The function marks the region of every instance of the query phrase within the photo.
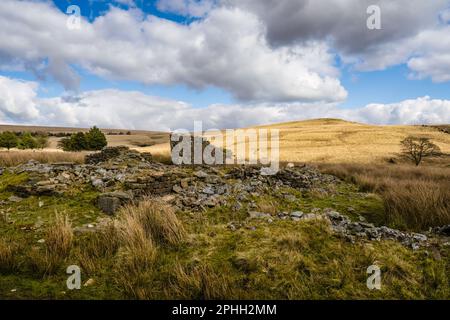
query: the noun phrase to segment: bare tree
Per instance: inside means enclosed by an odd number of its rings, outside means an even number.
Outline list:
[[[433,156],[437,156],[441,154],[440,148],[435,144],[431,142],[429,138],[421,137],[416,137],[410,136],[401,141],[402,149],[402,154],[408,159],[415,163],[416,167],[420,164],[424,158]]]

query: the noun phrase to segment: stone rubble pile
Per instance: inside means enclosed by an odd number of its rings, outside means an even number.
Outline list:
[[[413,249],[417,249],[427,245],[428,238],[425,234],[403,232],[385,226],[377,227],[370,223],[364,222],[358,222],[352,221],[346,216],[330,208],[326,209],[321,213],[318,212],[322,210],[316,208],[313,212],[317,213],[304,213],[301,211],[295,211],[290,213],[286,212],[278,213],[275,217],[267,213],[249,211],[249,219],[263,219],[270,223],[275,219],[298,221],[325,220],[329,224],[333,232],[338,235],[353,243],[358,239],[365,239],[373,241],[388,240],[392,240],[397,241]],[[235,225],[229,228],[235,229]]]
[[[140,153],[125,147],[107,147],[100,152],[88,155],[85,164],[64,163],[42,164],[32,160],[25,164],[2,170],[17,173],[27,173],[28,179],[23,183],[7,186],[7,190],[15,194],[7,201],[18,202],[22,198],[32,196],[61,195],[73,188],[93,187],[101,192],[96,201],[97,206],[107,215],[114,215],[120,207],[146,196],[158,197],[182,210],[199,211],[209,207],[232,204],[231,209],[237,211],[243,209],[245,204],[250,219],[264,219],[272,223],[276,219],[289,219],[293,221],[324,219],[330,224],[333,231],[351,241],[361,237],[370,240],[390,239],[398,241],[415,249],[427,242],[427,237],[421,234],[407,233],[385,227],[378,227],[363,221],[355,222],[335,211],[315,209],[308,213],[297,211],[289,213],[283,212],[275,216],[251,210],[257,207],[252,198],[264,195],[271,191],[289,187],[299,190],[329,190],[328,186],[340,182],[335,176],[321,174],[317,169],[307,166],[289,166],[281,169],[274,175],[266,175],[263,168],[256,166],[215,167],[202,165],[198,166],[183,166],[167,165],[153,162],[150,154]],[[433,229],[434,233],[448,236],[450,232],[450,225]],[[296,201],[296,197],[291,194],[283,194],[286,201]],[[230,225],[230,229],[236,229],[236,225]]]
[[[28,181],[22,184],[9,186],[8,190],[21,197],[52,195],[60,195],[72,188],[89,185],[103,193],[98,200],[98,205],[105,213],[112,214],[124,203],[146,196],[168,196],[171,203],[181,209],[198,210],[225,204],[230,196],[236,196],[239,208],[241,201],[246,201],[252,196],[257,196],[264,192],[282,187],[293,187],[301,190],[310,188],[316,185],[334,183],[338,180],[334,176],[320,174],[316,169],[306,166],[280,169],[276,175],[263,175],[260,166],[238,166],[223,171],[211,166],[180,166],[166,165],[152,161],[151,155],[137,152],[126,147],[106,147],[100,152],[86,155],[86,164],[63,163],[43,164],[32,160],[25,164],[9,169],[16,173],[26,172],[29,176]],[[125,191],[128,196],[125,202],[124,196],[114,196],[114,192],[119,195]]]

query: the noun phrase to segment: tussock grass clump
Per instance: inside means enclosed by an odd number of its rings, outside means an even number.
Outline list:
[[[66,162],[72,162],[81,164],[84,163],[84,157],[87,153],[71,152],[63,152],[29,151],[2,151],[0,154],[0,166],[6,167],[10,167],[25,163],[31,160],[35,160],[43,163]]]
[[[141,221],[139,216],[128,214],[124,214],[121,218],[118,228],[119,235],[122,246],[119,250],[119,257],[123,263],[127,265],[127,268],[134,273],[139,273],[139,269],[147,269],[151,267],[157,252],[156,246],[152,238],[152,234],[147,233]]]
[[[73,238],[73,230],[68,216],[56,212],[55,220],[55,224],[50,227],[47,233],[45,241],[47,249],[53,254],[62,257],[66,257],[69,253],[72,246]]]
[[[299,250],[303,249],[306,245],[306,241],[305,240],[300,234],[287,234],[282,236],[278,239],[277,244],[279,245],[280,249],[287,249],[295,251],[295,250]]]
[[[450,186],[437,185],[432,183],[420,182],[413,186],[406,186],[400,189],[390,189],[382,192],[386,212],[388,221],[390,221],[397,225],[421,229],[423,230],[428,227],[444,225],[450,223]]]
[[[69,255],[72,247],[74,235],[71,223],[69,217],[60,213],[56,213],[54,223],[47,231],[45,238],[45,248],[32,247],[28,254],[29,265],[33,271],[46,275],[55,273],[64,261]]]
[[[157,248],[150,229],[147,224],[148,223],[144,216],[145,212],[139,209],[139,206],[130,205],[121,209],[117,223],[116,228],[120,243],[120,247],[117,254],[117,271],[116,282],[123,290],[127,295],[137,299],[150,299],[153,295],[146,289],[151,287],[154,263],[157,255]]]
[[[9,213],[4,211],[0,211],[0,224],[7,224],[9,221]]]
[[[158,153],[156,154],[152,154],[152,159],[156,162],[157,162],[170,165],[170,164],[174,163],[172,161],[171,155],[169,154]]]
[[[119,239],[120,245],[117,255],[117,273],[116,280],[119,285],[127,295],[139,299],[150,299],[156,296],[152,285],[156,272],[156,258],[158,253],[158,249],[157,245],[166,245],[175,246],[180,244],[183,240],[186,234],[182,224],[178,219],[173,209],[165,204],[161,202],[147,198],[137,204],[129,205],[124,207],[120,210],[116,226],[116,231]]]
[[[141,227],[146,234],[151,236],[155,242],[160,244],[179,245],[183,240],[186,233],[182,224],[177,217],[173,208],[162,202],[153,200],[151,198],[147,198],[136,205],[131,205],[124,207],[121,211],[121,215],[130,226]]]
[[[225,275],[217,273],[209,264],[201,264],[192,268],[189,272],[182,265],[178,263],[174,268],[175,281],[171,284],[170,289],[172,293],[167,296],[174,294],[181,299],[204,299],[208,300],[215,299],[232,299],[233,297],[230,281]]]
[[[102,261],[113,258],[119,248],[120,242],[115,225],[111,222],[103,229],[96,232],[81,240],[75,252],[75,257],[84,271],[91,275],[100,270]]]
[[[34,274],[44,276],[55,274],[60,267],[63,261],[60,256],[55,255],[48,251],[48,249],[44,249],[37,247],[32,247],[27,254],[28,264],[29,267]]]
[[[0,238],[0,271],[5,272],[11,272],[17,269],[18,265],[18,263],[16,259],[18,251],[18,246],[5,239]]]
[[[409,165],[376,165],[354,164],[320,164],[319,167],[323,172],[331,174],[358,185],[362,191],[378,193],[383,200],[385,209],[384,219],[383,223],[416,231],[425,230],[431,227],[444,225],[450,223],[450,174],[450,168],[424,167],[417,167]]]

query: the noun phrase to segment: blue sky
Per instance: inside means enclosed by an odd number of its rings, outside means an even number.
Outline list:
[[[133,107],[134,118],[123,122],[110,119],[119,117],[110,114],[103,126],[138,126],[139,113],[161,110],[160,119],[175,113],[178,118],[166,126],[173,127],[194,114],[214,126],[239,125],[332,116],[370,123],[411,123],[447,121],[450,104],[450,35],[450,0],[438,0],[431,4],[416,0],[412,6],[404,7],[409,1],[399,0],[392,6],[388,0],[350,0],[347,8],[337,0],[324,2],[286,1],[278,4],[277,10],[272,11],[262,2],[254,0],[158,0],[154,1],[132,0],[77,0],[29,1],[6,0],[0,3],[4,25],[0,35],[4,40],[0,47],[0,89],[14,98],[2,103],[0,99],[0,121],[16,123],[56,122],[55,124],[87,125],[90,120],[78,114],[80,106],[111,112],[106,104],[138,101],[141,107]],[[373,31],[366,28],[365,3],[376,3],[381,7],[382,29]],[[68,31],[63,24],[68,17],[66,10],[69,5],[78,5],[85,20],[80,31]],[[76,96],[79,104],[61,106],[67,96]],[[207,109],[203,115],[190,110]],[[375,103],[379,106],[369,109],[365,106]],[[161,123],[151,123],[159,127],[166,127]]]
[[[349,67],[342,67],[340,79],[348,92],[348,98],[340,106],[350,108],[362,107],[370,103],[390,103],[423,96],[431,96],[437,99],[450,99],[450,82],[435,83],[429,79],[413,80],[408,79],[409,70],[404,63],[381,71],[358,72]],[[111,88],[115,88],[123,90],[137,90],[152,95],[166,97],[187,102],[196,107],[205,107],[211,104],[220,103],[236,103],[232,96],[224,90],[216,87],[212,87],[201,90],[193,89],[181,84],[172,86],[152,85],[143,85],[137,82],[121,81],[109,81],[80,70],[82,77],[80,90],[84,91]],[[126,9],[130,7],[117,1],[99,0],[53,0],[54,4],[64,13],[69,5],[74,4],[80,7],[82,15],[92,21],[107,12],[112,5]],[[182,24],[189,24],[194,19],[184,17],[180,15],[161,12],[156,7],[155,1],[136,1],[136,6],[146,13],[175,21]],[[43,96],[59,96],[65,90],[59,83],[49,79],[42,86],[49,92],[39,92]],[[8,73],[12,76],[31,80],[35,77],[29,72],[23,73]],[[0,74],[8,75],[2,71]]]
[[[433,83],[430,79],[412,80],[408,79],[409,71],[405,64],[396,66],[385,69],[387,70],[366,72],[354,72],[347,70],[343,70],[341,79],[343,84],[349,93],[348,99],[342,105],[346,107],[360,107],[370,103],[390,103],[423,96],[431,96],[437,99],[450,99],[450,83],[446,82],[442,83]]]

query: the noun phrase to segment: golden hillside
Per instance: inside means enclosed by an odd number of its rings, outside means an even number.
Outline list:
[[[353,162],[366,163],[381,160],[395,155],[400,149],[399,142],[409,135],[417,135],[429,137],[445,152],[450,152],[450,135],[431,127],[404,125],[391,125],[387,126],[363,124],[334,119],[319,119],[260,126],[256,128],[276,128],[280,130],[280,160],[296,162],[310,161],[315,162]]]
[[[284,162],[320,162],[335,163],[339,162],[362,163],[378,162],[395,156],[400,150],[400,141],[409,135],[430,137],[445,153],[450,153],[450,135],[440,131],[436,128],[428,126],[394,125],[370,125],[334,119],[318,119],[312,120],[290,122],[259,126],[253,128],[258,129],[279,129],[280,149],[280,160]]]
[[[312,120],[288,122],[252,127],[256,129],[279,129],[280,147],[280,160],[284,162],[321,162],[334,163],[339,162],[362,163],[378,162],[394,156],[400,149],[400,141],[409,135],[417,135],[429,137],[446,153],[450,153],[450,134],[440,131],[438,127],[402,125],[370,125],[336,119],[317,119]],[[156,155],[169,156],[170,150],[167,133],[147,131],[130,131],[130,135],[119,135],[118,133],[125,130],[104,129],[103,131],[107,134],[108,144],[113,146],[120,145],[125,145],[143,152],[151,152]],[[58,128],[6,126],[1,126],[1,130],[11,130],[36,131],[41,130],[49,132],[70,132],[78,130],[73,128]],[[59,138],[51,137],[48,151],[56,151],[56,146]]]

